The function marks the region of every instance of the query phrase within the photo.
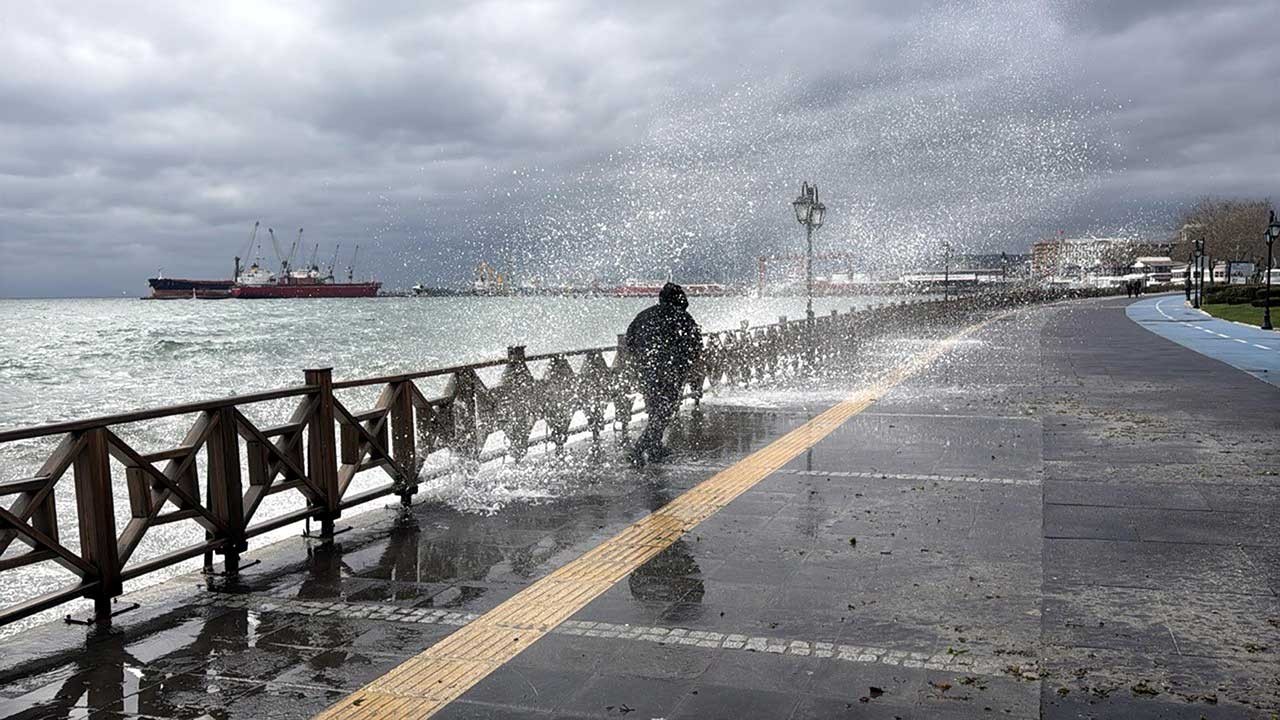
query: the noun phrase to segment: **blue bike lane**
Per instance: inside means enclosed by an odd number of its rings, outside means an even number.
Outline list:
[[[1127,316],[1148,330],[1204,355],[1228,364],[1280,388],[1280,332],[1270,331],[1216,318],[1186,305],[1181,295],[1165,295],[1150,298],[1130,304],[1126,309]]]

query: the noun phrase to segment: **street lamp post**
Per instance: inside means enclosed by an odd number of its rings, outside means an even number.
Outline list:
[[[1196,296],[1193,306],[1199,308],[1199,298],[1201,271],[1201,265],[1197,254],[1203,250],[1203,240],[1192,241],[1188,246],[1187,293],[1187,301],[1192,301],[1191,291],[1195,290]],[[1191,230],[1202,230],[1204,226],[1198,222],[1189,222],[1183,224],[1180,230],[1182,241],[1187,243]]]
[[[944,303],[949,299],[949,289],[950,285],[949,274],[949,263],[951,251],[951,246],[950,242],[944,242]]]
[[[1198,238],[1193,241],[1195,264],[1195,278],[1196,292],[1193,306],[1198,309],[1201,307],[1201,298],[1203,290],[1203,272],[1204,242],[1203,238]]]
[[[1266,234],[1266,239],[1268,251],[1267,255],[1264,303],[1264,313],[1261,328],[1269,330],[1273,329],[1271,321],[1270,308],[1271,282],[1271,272],[1273,260],[1272,253],[1274,241],[1280,236],[1280,221],[1278,221],[1274,210],[1272,209]]]
[[[1192,298],[1193,276],[1194,252],[1189,250],[1188,255],[1188,260],[1185,272],[1185,279],[1184,277],[1186,301],[1191,302]]]
[[[792,203],[797,221],[806,227],[806,291],[807,297],[806,314],[808,319],[814,319],[814,314],[812,305],[813,293],[813,231],[822,225],[825,212],[825,205],[819,201],[817,186],[803,181],[800,195]]]

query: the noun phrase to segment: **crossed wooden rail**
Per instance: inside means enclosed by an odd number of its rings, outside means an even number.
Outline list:
[[[11,579],[22,566],[54,561],[75,575],[75,582],[0,610],[0,626],[82,596],[93,599],[95,620],[109,622],[112,600],[123,593],[122,582],[203,554],[210,566],[214,552],[222,556],[226,573],[235,574],[249,538],[304,520],[319,521],[321,537],[332,537],[342,510],[393,494],[407,505],[417,490],[429,455],[483,460],[499,453],[521,459],[538,440],[562,449],[575,431],[589,431],[597,440],[611,422],[624,438],[633,415],[639,413],[634,380],[620,336],[618,345],[536,355],[514,346],[503,359],[391,376],[334,382],[330,368],[306,370],[302,387],[0,432],[0,444],[53,436],[60,439],[43,464],[31,477],[0,483],[0,578]],[[1028,291],[891,305],[753,327],[704,334],[704,354],[689,383],[687,396],[697,401],[708,387],[757,383],[843,361],[857,353],[857,341],[896,327],[954,326],[977,312],[1019,303],[1057,299],[1062,293]],[[115,432],[120,425],[191,414],[196,419],[176,448],[140,453]],[[180,521],[203,529],[203,540],[146,560],[134,560],[135,551],[151,529]],[[61,541],[58,490],[71,469],[79,552]],[[286,423],[262,428],[244,414],[248,405],[292,399],[298,403]],[[257,517],[265,499],[276,493],[299,493],[306,505],[268,518]],[[123,526],[117,524],[112,459],[123,466],[130,516]],[[370,410],[353,411],[334,391],[381,387]],[[351,490],[357,475],[380,468],[389,481],[358,492]],[[416,383],[431,378],[448,378],[443,394],[428,398]],[[501,367],[501,381],[487,386],[479,371]],[[506,438],[501,449],[484,451],[497,432]],[[532,435],[540,420],[546,428],[540,438]],[[529,366],[546,364],[539,378]],[[579,412],[586,425],[573,425]]]

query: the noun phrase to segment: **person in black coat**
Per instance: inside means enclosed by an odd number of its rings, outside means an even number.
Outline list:
[[[629,325],[625,340],[626,348],[640,383],[648,415],[648,424],[632,451],[632,461],[638,465],[662,459],[668,452],[662,442],[666,428],[679,406],[683,388],[702,351],[701,330],[687,310],[688,301],[684,291],[678,284],[668,283],[661,290],[658,303],[640,312]]]

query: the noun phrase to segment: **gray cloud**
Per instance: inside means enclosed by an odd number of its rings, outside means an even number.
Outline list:
[[[392,285],[457,281],[482,257],[527,274],[623,276],[670,270],[716,277],[747,273],[752,255],[795,248],[799,234],[785,204],[802,177],[819,181],[833,211],[821,239],[874,262],[912,262],[930,254],[942,236],[973,248],[1016,249],[1051,231],[1161,233],[1169,211],[1202,194],[1276,195],[1280,184],[1280,54],[1261,29],[1280,26],[1280,6],[1264,0],[1216,3],[986,0],[961,4],[937,1],[596,3],[560,2],[215,4],[211,7],[55,2],[0,7],[0,295],[142,294],[147,275],[223,276],[257,218],[291,236],[298,226],[325,246],[362,244],[363,265]]]

